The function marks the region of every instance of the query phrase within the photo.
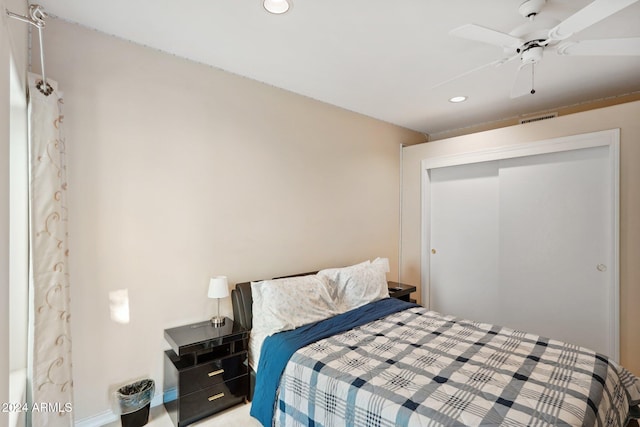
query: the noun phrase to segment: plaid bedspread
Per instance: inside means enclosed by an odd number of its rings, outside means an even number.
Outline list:
[[[297,351],[288,363],[281,379],[274,417],[274,425],[287,426],[486,426],[624,426],[628,420],[630,407],[640,404],[640,380],[605,357],[580,347],[497,326],[470,322],[415,307],[311,344]]]

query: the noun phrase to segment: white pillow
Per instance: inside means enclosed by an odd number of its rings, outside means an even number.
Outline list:
[[[331,268],[322,270],[317,273],[318,276],[322,276],[327,278],[331,286],[332,296],[335,302],[339,302],[339,297],[338,293],[339,289],[339,277],[347,277],[350,273],[352,271],[361,267],[370,265],[370,261],[367,260],[360,263],[350,266],[338,268]]]
[[[253,328],[258,330],[268,336],[281,331],[291,330],[303,325],[322,320],[338,314],[337,308],[331,296],[328,280],[324,277],[313,275],[303,276],[264,281],[251,284],[253,303],[252,309],[253,313]]]
[[[251,282],[252,295],[253,301],[252,307],[253,317],[249,346],[251,351],[250,358],[253,369],[257,372],[262,343],[266,337],[282,331],[290,330],[306,324],[326,319],[339,313],[330,291],[329,279],[314,275],[303,276],[255,282]]]
[[[377,265],[382,269],[383,269],[385,273],[389,273],[390,271],[389,261],[388,258],[381,258],[379,257],[370,263],[376,265]]]
[[[372,263],[367,262],[352,266],[339,269],[333,269],[323,270],[318,273],[319,276],[329,277],[334,287],[334,294],[339,310],[343,312],[354,309],[374,301],[389,297],[386,275],[388,267],[388,259],[384,258],[378,258]]]

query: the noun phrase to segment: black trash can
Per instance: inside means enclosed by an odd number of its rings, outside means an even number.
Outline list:
[[[145,425],[148,421],[151,400],[154,394],[155,384],[152,379],[145,379],[122,387],[116,391],[116,395],[120,409],[122,426],[125,427],[140,427]]]

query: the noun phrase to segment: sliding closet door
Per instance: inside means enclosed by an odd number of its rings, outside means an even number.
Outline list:
[[[497,161],[434,169],[430,170],[431,180],[431,251],[430,294],[431,308],[442,313],[453,314],[471,319],[482,319],[487,322],[497,322],[501,319],[496,316],[500,303],[499,289],[496,285],[499,281],[499,229],[498,225],[499,189]]]
[[[500,161],[499,176],[500,208],[500,237],[499,241],[501,310],[505,324],[607,353],[608,346],[609,292],[611,288],[607,270],[611,264],[609,257],[611,250],[609,234],[611,196],[609,192],[608,147],[597,147]]]
[[[585,148],[558,150],[547,154],[517,155],[508,151],[506,158],[472,163],[465,157],[460,165],[427,168],[425,191],[425,249],[428,293],[424,299],[432,310],[469,319],[503,325],[584,346],[617,358],[617,284],[615,252],[615,187],[611,146],[606,144],[593,144]]]

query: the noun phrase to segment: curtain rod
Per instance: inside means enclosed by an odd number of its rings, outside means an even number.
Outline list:
[[[36,4],[29,5],[29,17],[24,16],[8,11],[10,10],[5,9],[7,15],[10,17],[34,26],[38,29],[42,77],[42,81],[35,85],[41,93],[42,92],[46,96],[50,95],[53,91],[52,86],[48,84],[46,80],[44,60],[44,51],[42,30],[45,26],[45,19],[47,16],[42,7]]]

